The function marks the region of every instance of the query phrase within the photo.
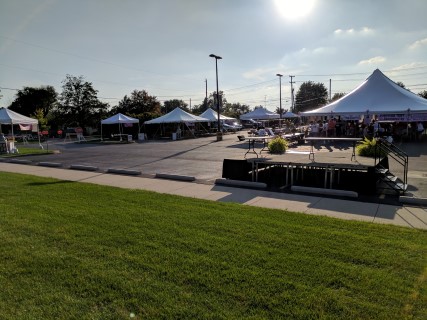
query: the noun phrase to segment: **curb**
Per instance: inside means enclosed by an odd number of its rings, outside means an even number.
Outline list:
[[[28,160],[20,159],[12,159],[9,161],[7,161],[11,163],[22,164],[32,164],[32,161]]]
[[[353,191],[345,190],[331,189],[327,189],[311,187],[297,186],[293,186],[292,185],[291,190],[297,192],[301,192],[317,194],[331,195],[340,196],[351,197],[356,198],[358,197],[358,193]]]
[[[168,174],[156,173],[155,178],[159,178],[166,179],[184,181],[195,181],[196,179],[195,177],[191,176],[187,176]]]
[[[42,162],[38,163],[39,166],[54,167],[61,167],[62,165],[62,163],[48,162]]]
[[[424,206],[427,206],[427,198],[418,198],[406,196],[400,196],[399,198],[399,202],[409,204]]]
[[[96,171],[100,168],[94,166],[78,165],[70,165],[70,169],[78,170],[91,171]]]
[[[266,189],[268,184],[259,182],[244,181],[238,180],[226,179],[220,178],[222,179],[217,179],[215,180],[215,184],[228,186],[243,187],[261,189]]]
[[[141,171],[134,170],[118,169],[109,168],[106,172],[109,173],[121,174],[128,175],[141,175]]]

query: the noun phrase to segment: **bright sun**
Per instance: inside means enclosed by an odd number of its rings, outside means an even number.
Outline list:
[[[313,8],[316,0],[274,0],[274,1],[279,12],[285,19],[294,20],[301,18],[307,15]]]

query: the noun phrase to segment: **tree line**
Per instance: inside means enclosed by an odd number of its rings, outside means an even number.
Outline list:
[[[254,110],[246,104],[227,102],[224,92],[220,91],[218,96],[214,91],[200,104],[194,106],[190,109],[187,103],[179,99],[168,100],[161,103],[156,96],[151,95],[145,90],[134,90],[129,95],[125,95],[115,106],[111,106],[107,103],[100,101],[98,94],[92,83],[88,81],[82,76],[67,75],[62,82],[62,90],[59,94],[53,86],[25,87],[17,92],[15,99],[8,108],[23,115],[38,119],[42,130],[55,130],[79,126],[83,128],[91,127],[98,128],[102,119],[118,113],[122,113],[138,119],[142,122],[158,117],[171,111],[177,107],[194,114],[202,114],[207,108],[217,109],[217,98],[219,98],[221,114],[238,119],[241,115]],[[295,98],[295,106],[292,111],[296,113],[311,110],[325,105],[330,102],[328,98],[328,92],[324,84],[309,81],[301,84]],[[341,98],[346,93],[336,93],[331,101]],[[427,99],[427,91],[423,91],[419,95]],[[403,87],[403,83],[397,83]],[[275,111],[279,113],[279,108]]]

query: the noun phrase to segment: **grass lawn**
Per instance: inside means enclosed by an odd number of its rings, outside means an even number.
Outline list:
[[[14,153],[8,154],[6,153],[0,154],[0,158],[14,158],[27,155],[47,154],[54,153],[52,152],[54,151],[50,150],[41,149],[37,143],[37,145],[33,144],[31,144],[27,146],[21,145],[17,145],[17,147],[19,151],[19,153]]]
[[[427,232],[393,226],[341,220],[229,203],[212,202],[175,196],[0,172],[2,187],[0,200],[0,319],[115,319],[190,318],[207,319],[427,319]]]

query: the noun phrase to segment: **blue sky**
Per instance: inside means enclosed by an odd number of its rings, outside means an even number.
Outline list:
[[[212,53],[224,57],[218,63],[220,87],[229,102],[240,102],[251,106],[264,105],[272,111],[279,105],[279,81],[276,73],[283,73],[282,84],[283,109],[290,106],[290,75],[294,75],[295,91],[301,83],[308,80],[324,83],[329,90],[329,78],[332,92],[349,92],[378,68],[393,80],[402,82],[415,93],[427,90],[427,0],[388,1],[358,0],[220,0],[213,1],[191,0],[0,0],[0,84],[1,92],[0,107],[6,107],[13,101],[16,90],[28,86],[53,85],[60,93],[61,83],[67,73],[76,76],[82,75],[93,84],[101,100],[113,105],[134,90],[146,90],[160,100],[181,99],[193,105],[202,103],[205,93],[205,78],[208,84],[208,93],[215,90],[215,60],[208,56]],[[291,6],[305,1],[313,1],[298,9]],[[304,8],[307,12],[298,14]]]

